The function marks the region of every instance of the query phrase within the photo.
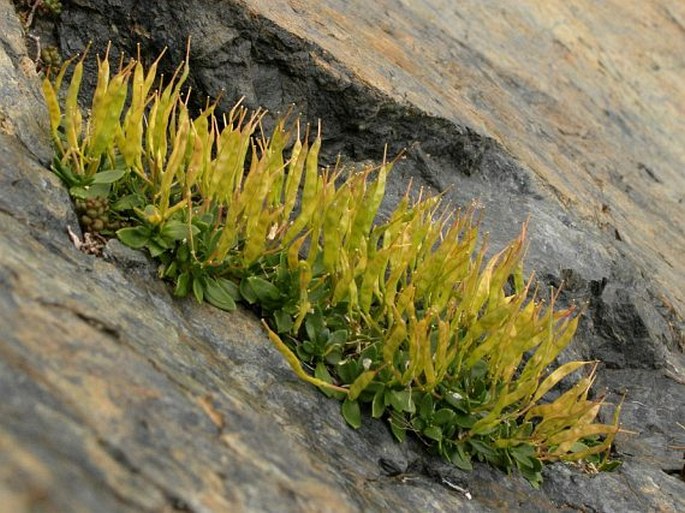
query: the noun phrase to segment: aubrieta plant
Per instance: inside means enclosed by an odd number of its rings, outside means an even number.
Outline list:
[[[84,228],[115,236],[132,248],[143,248],[158,261],[160,276],[172,283],[177,297],[192,296],[229,312],[240,302],[259,311],[270,339],[299,376],[342,402],[342,413],[350,427],[359,428],[363,411],[387,420],[398,441],[410,432],[459,468],[470,469],[473,460],[486,461],[508,471],[516,467],[535,487],[540,484],[543,461],[584,461],[600,471],[615,467],[608,454],[618,428],[618,406],[611,425],[595,422],[603,401],[588,398],[597,363],[576,360],[554,367],[557,356],[570,343],[579,319],[572,308],[556,308],[554,299],[546,306],[523,278],[522,264],[526,230],[491,259],[478,239],[478,227],[471,212],[444,213],[439,197],[411,197],[408,192],[385,220],[377,221],[391,162],[357,172],[319,168],[320,134],[301,133],[299,124],[281,117],[268,137],[262,127],[263,110],[251,113],[239,105],[219,118],[212,103],[193,116],[181,88],[189,73],[188,58],[165,84],[157,78],[158,59],[146,70],[138,59],[121,66],[112,76],[107,55],[98,61],[98,79],[87,121],[78,103],[84,60],[66,62],[54,79],[43,82],[56,155],[52,165],[81,209]],[[559,391],[559,384],[584,367],[586,375]],[[66,71],[74,66],[65,95],[59,94]]]

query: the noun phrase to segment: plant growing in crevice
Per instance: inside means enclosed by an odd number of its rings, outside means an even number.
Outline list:
[[[176,296],[190,295],[230,312],[240,301],[261,313],[269,337],[299,376],[342,402],[342,413],[350,426],[360,427],[365,408],[374,418],[387,418],[394,436],[401,441],[409,431],[454,464],[467,470],[475,458],[508,470],[516,467],[534,485],[540,484],[542,461],[594,459],[598,466],[609,467],[608,453],[618,426],[618,407],[612,424],[595,423],[602,401],[588,399],[597,363],[574,361],[553,368],[558,355],[571,341],[579,319],[573,308],[556,309],[555,298],[546,306],[523,278],[526,227],[503,251],[488,259],[471,212],[447,212],[440,198],[405,195],[385,220],[377,221],[392,163],[386,161],[358,172],[319,168],[320,128],[310,142],[310,133],[282,116],[269,136],[262,131],[263,110],[251,113],[239,105],[221,117],[212,103],[193,116],[182,88],[189,72],[188,58],[165,84],[156,80],[158,59],[146,71],[138,59],[122,65],[112,76],[107,56],[98,61],[98,78],[88,121],[77,102],[84,60],[66,62],[54,79],[43,82],[56,154],[53,166],[79,204],[108,205],[113,225],[97,224],[132,248],[145,248],[159,263],[159,275],[172,283]],[[547,393],[584,366],[591,370],[551,401]],[[74,68],[63,103],[57,99],[67,68]]]

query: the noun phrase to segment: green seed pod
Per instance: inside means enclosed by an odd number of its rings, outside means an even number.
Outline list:
[[[41,50],[40,57],[45,67],[59,68],[62,64],[62,59],[61,55],[59,51],[56,47],[52,46],[47,46]]]

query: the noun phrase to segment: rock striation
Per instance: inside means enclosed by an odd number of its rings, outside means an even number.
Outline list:
[[[296,379],[248,310],[229,314],[193,302],[174,300],[147,259],[111,240],[102,259],[77,251],[67,232],[80,233],[67,193],[47,168],[51,155],[45,132],[47,117],[19,21],[9,0],[0,0],[0,339],[0,503],[6,511],[97,512],[547,512],[673,512],[685,510],[685,484],[680,479],[685,418],[685,365],[683,355],[683,205],[685,150],[682,139],[684,14],[676,1],[658,0],[641,12],[638,3],[609,2],[598,6],[582,1],[500,3],[487,9],[477,2],[383,0],[376,2],[223,0],[139,2],[132,0],[66,2],[57,30],[64,52],[82,51],[89,39],[98,51],[111,39],[116,52],[134,53],[137,42],[145,59],[169,46],[169,69],[184,55],[187,35],[192,36],[192,85],[201,97],[224,90],[227,104],[245,94],[248,105],[283,111],[292,102],[308,120],[323,119],[329,160],[339,153],[351,162],[380,158],[386,142],[391,154],[406,146],[407,157],[395,170],[388,201],[397,200],[409,182],[442,192],[455,207],[479,200],[493,248],[515,235],[521,222],[530,216],[532,236],[528,258],[542,286],[565,284],[562,300],[588,304],[580,332],[566,357],[602,359],[598,390],[606,388],[612,402],[625,392],[624,433],[615,444],[624,464],[617,472],[592,475],[562,464],[547,467],[542,490],[534,490],[519,476],[508,476],[481,464],[468,475],[425,454],[418,441],[396,445],[384,423],[367,421],[359,432],[346,427],[335,403]]]

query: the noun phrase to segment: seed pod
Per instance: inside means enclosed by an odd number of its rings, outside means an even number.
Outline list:
[[[93,232],[99,232],[103,230],[104,228],[104,222],[100,219],[97,219],[93,220],[92,225],[91,227]]]

